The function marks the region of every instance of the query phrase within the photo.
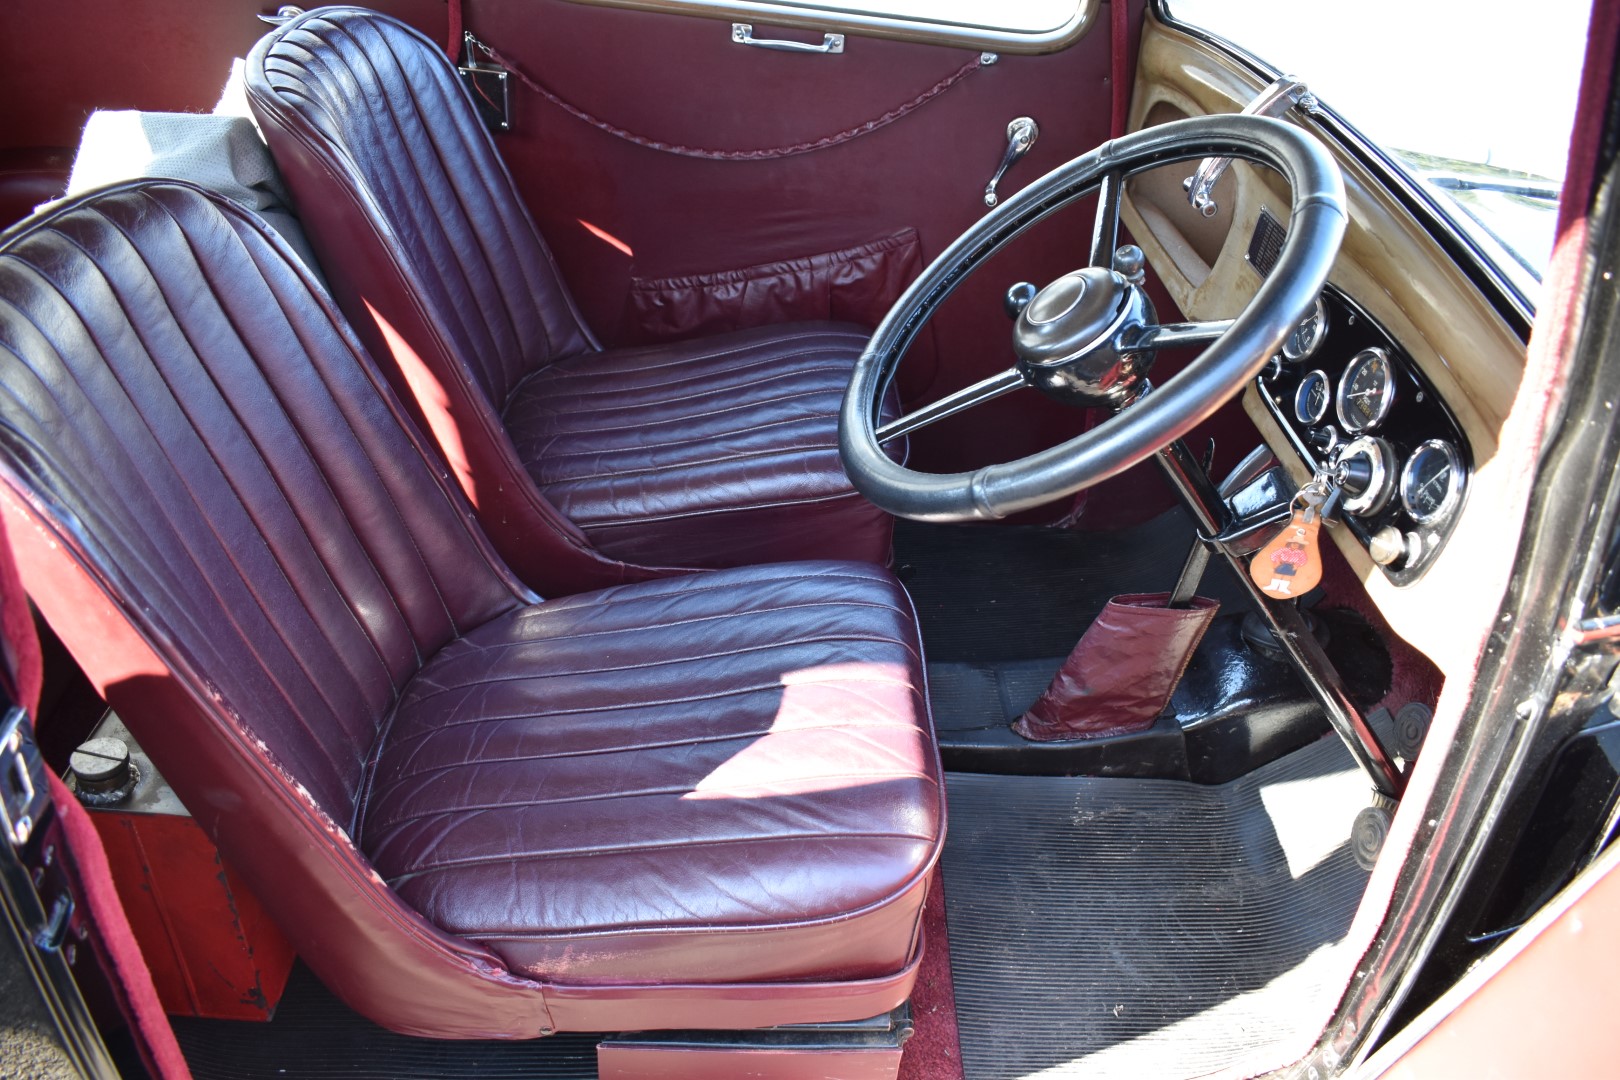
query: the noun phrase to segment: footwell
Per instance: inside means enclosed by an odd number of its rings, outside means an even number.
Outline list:
[[[1192,1077],[1231,1067],[1259,1073],[1286,1063],[1302,1052],[1326,1020],[1355,960],[1341,946],[1366,882],[1347,845],[1352,819],[1367,800],[1369,785],[1339,742],[1328,738],[1220,787],[1159,780],[949,774],[950,826],[944,862],[952,970],[967,1080],[1040,1076]]]

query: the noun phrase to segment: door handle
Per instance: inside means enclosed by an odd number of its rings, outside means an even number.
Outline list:
[[[777,51],[818,54],[843,54],[845,40],[843,34],[825,33],[820,45],[781,39],[754,38],[752,23],[732,23],[731,41],[743,45]]]

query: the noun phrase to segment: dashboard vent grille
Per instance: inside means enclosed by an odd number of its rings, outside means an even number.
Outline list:
[[[1286,236],[1285,228],[1263,207],[1247,251],[1247,260],[1263,278],[1269,276],[1277,261]]]

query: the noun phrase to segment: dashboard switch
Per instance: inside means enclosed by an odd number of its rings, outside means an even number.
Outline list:
[[[1407,553],[1405,537],[1400,530],[1392,526],[1386,526],[1369,536],[1368,552],[1374,562],[1381,566],[1390,566],[1402,560]]]
[[[1362,517],[1370,517],[1378,514],[1388,505],[1395,488],[1395,456],[1390,444],[1381,438],[1364,436],[1347,443],[1339,450],[1333,477],[1345,493],[1343,505],[1346,512]]]

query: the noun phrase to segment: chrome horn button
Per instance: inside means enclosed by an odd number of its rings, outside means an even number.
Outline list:
[[[1016,317],[1012,341],[1020,370],[1030,384],[1057,399],[1078,407],[1122,408],[1134,399],[1156,352],[1132,347],[1141,330],[1154,324],[1155,313],[1143,290],[1112,269],[1089,267],[1062,276],[1041,289]]]

